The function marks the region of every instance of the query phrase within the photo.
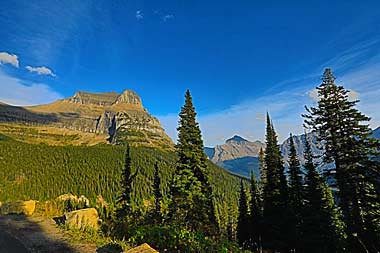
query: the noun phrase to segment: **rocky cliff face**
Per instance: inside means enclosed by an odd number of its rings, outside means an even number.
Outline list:
[[[172,148],[173,144],[171,140],[166,134],[159,121],[144,109],[141,99],[136,93],[130,90],[127,90],[120,94],[113,92],[99,93],[77,92],[74,96],[45,105],[26,107],[17,107],[5,105],[0,105],[0,122],[13,123],[19,123],[40,126],[42,125],[57,128],[105,136],[105,140],[112,143],[122,143],[126,141],[133,144],[148,146],[157,146],[165,148]]]

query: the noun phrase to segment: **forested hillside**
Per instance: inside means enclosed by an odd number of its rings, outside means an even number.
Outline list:
[[[15,141],[4,135],[0,135],[0,201],[7,201],[23,199],[48,200],[53,199],[64,193],[72,193],[76,195],[86,195],[94,205],[96,197],[101,194],[107,202],[114,203],[120,192],[121,173],[124,162],[125,148],[121,146],[107,145],[100,145],[91,147],[79,146],[50,146],[43,144],[28,144]],[[142,147],[138,148],[132,148],[131,153],[133,170],[140,170],[133,183],[132,200],[135,208],[145,211],[153,202],[153,185],[154,165],[157,161],[159,165],[165,206],[165,196],[168,196],[168,183],[173,172],[176,159],[175,154],[154,149]],[[231,174],[209,162],[213,178],[212,184],[217,206],[217,213],[222,226],[226,226],[230,211],[235,216],[237,212],[238,189],[240,178]]]

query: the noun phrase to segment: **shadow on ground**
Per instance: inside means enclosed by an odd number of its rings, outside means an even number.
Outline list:
[[[52,253],[74,253],[78,252],[67,243],[62,235],[61,239],[58,235],[53,235],[57,232],[54,226],[50,234],[47,228],[41,226],[42,222],[40,223],[38,219],[34,219],[21,215],[0,215],[0,252],[4,253],[13,252],[27,253],[31,252]]]

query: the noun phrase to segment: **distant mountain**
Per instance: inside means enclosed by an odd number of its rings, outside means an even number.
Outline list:
[[[120,94],[113,92],[98,93],[82,92],[77,92],[74,96],[54,102],[49,104],[25,107],[10,106],[3,103],[0,104],[0,133],[11,137],[17,140],[34,143],[44,142],[49,144],[58,145],[65,145],[69,144],[78,145],[92,145],[100,143],[122,143],[126,141],[136,145],[143,146],[160,147],[166,149],[172,148],[173,144],[156,118],[149,114],[142,104],[141,98],[134,92],[130,90],[126,90]]]
[[[379,127],[374,130],[373,129],[372,136],[374,138],[380,139],[380,125]]]
[[[211,161],[220,166],[234,173],[238,174],[249,177],[251,170],[254,170],[255,175],[259,176],[258,165],[258,157],[260,149],[265,147],[265,144],[259,141],[252,142],[247,140],[240,136],[236,135],[231,138],[226,140],[224,144],[218,145],[214,148],[205,147],[205,151]]]
[[[205,151],[210,160],[220,166],[234,173],[248,177],[251,170],[254,170],[255,175],[259,177],[259,170],[258,155],[260,148],[265,148],[265,144],[259,141],[252,142],[236,135],[229,139],[222,145],[218,145],[214,148],[206,147]],[[319,143],[318,143],[316,134],[312,132],[307,134],[297,135],[293,136],[297,153],[302,165],[304,161],[303,155],[304,151],[304,147],[306,138],[310,141],[312,150],[315,155],[321,155],[322,151],[318,147]],[[284,159],[284,164],[287,168],[287,161],[290,150],[289,146],[290,138],[287,138],[280,146],[281,151]],[[380,126],[373,131],[372,137],[380,139]],[[320,168],[321,170],[333,166],[332,163],[328,165],[324,165]],[[318,159],[315,159],[317,163],[322,162]]]

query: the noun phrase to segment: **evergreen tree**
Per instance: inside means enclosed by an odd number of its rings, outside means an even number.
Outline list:
[[[291,244],[296,253],[300,251],[300,245],[301,231],[302,221],[304,196],[303,181],[301,169],[292,134],[290,134],[290,138],[289,147],[290,151],[288,159],[289,169],[288,167],[289,179],[289,200],[291,216],[289,217],[290,221],[290,228],[289,226]]]
[[[249,244],[250,231],[248,210],[247,201],[247,197],[243,184],[241,180],[240,190],[239,207],[238,211],[239,209],[237,228],[237,237],[239,245],[243,248],[248,248]]]
[[[132,161],[130,151],[130,147],[128,143],[126,147],[125,162],[124,169],[122,173],[122,179],[121,183],[122,189],[118,200],[117,201],[118,206],[116,211],[115,232],[120,237],[124,236],[127,231],[126,230],[127,222],[130,220],[128,219],[132,214],[131,196],[132,190],[132,183],[135,177],[137,176],[138,170],[135,171],[135,173],[132,173]]]
[[[261,247],[261,233],[262,227],[261,229],[262,221],[262,214],[261,201],[255,175],[254,174],[252,170],[251,172],[251,190],[250,211],[250,221],[251,219],[250,226],[250,240],[251,248],[254,250],[258,251]]]
[[[286,222],[288,214],[288,210],[287,203],[288,199],[287,194],[287,183],[283,165],[281,153],[276,134],[268,113],[267,115],[266,142],[265,156],[266,180],[263,191],[264,209],[263,214],[264,218],[263,235],[263,247],[269,250],[286,251],[289,249],[288,235],[288,230]]]
[[[306,108],[308,113],[305,117],[305,125],[318,133],[319,141],[323,141],[324,145],[323,161],[326,163],[333,162],[335,166],[335,177],[339,191],[339,204],[343,213],[348,238],[349,248],[352,252],[373,252],[380,251],[380,221],[379,196],[375,189],[376,185],[379,181],[379,174],[378,166],[370,158],[377,154],[373,151],[378,151],[378,143],[376,143],[369,137],[371,132],[367,123],[370,119],[355,108],[358,101],[350,101],[348,97],[349,91],[343,87],[335,84],[335,78],[330,69],[326,69],[322,78],[322,84],[317,88],[319,99],[317,107]]]
[[[178,156],[178,160],[176,166],[176,171],[171,186],[171,191],[172,199],[170,207],[170,216],[172,221],[184,226],[193,231],[202,231],[207,234],[215,234],[218,229],[211,184],[210,181],[206,155],[203,149],[203,142],[199,125],[196,121],[196,113],[193,105],[191,96],[188,89],[185,96],[185,105],[181,108],[178,132],[178,142],[176,146],[176,151]]]
[[[154,219],[156,223],[160,223],[161,221],[161,207],[162,195],[160,186],[161,184],[161,179],[160,179],[158,163],[156,161],[155,165],[155,169],[154,178],[153,187],[155,203],[154,215]]]
[[[265,156],[264,152],[262,148],[260,148],[259,155],[259,165],[260,177],[260,181],[262,182],[260,182],[263,186],[266,182],[266,177],[265,160]]]
[[[340,218],[334,204],[332,194],[330,189],[318,172],[313,161],[313,156],[310,143],[306,135],[304,156],[305,162],[304,167],[306,171],[305,182],[305,205],[303,215],[302,238],[302,252],[319,253],[331,253],[340,252],[341,250],[340,239],[341,241],[343,227],[340,221]]]

